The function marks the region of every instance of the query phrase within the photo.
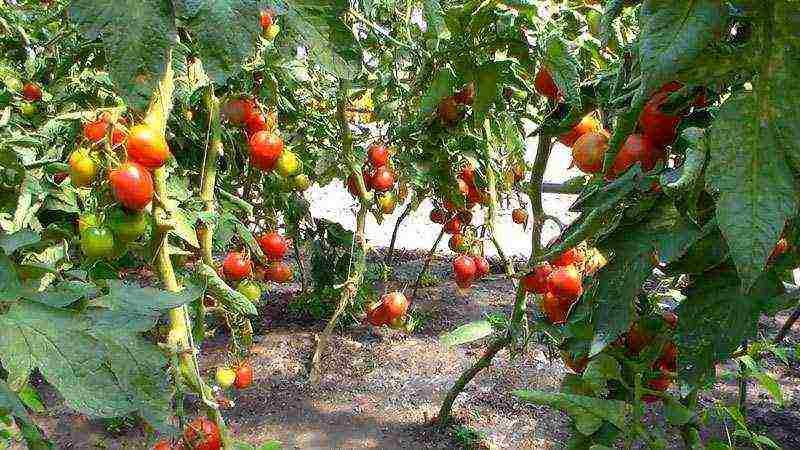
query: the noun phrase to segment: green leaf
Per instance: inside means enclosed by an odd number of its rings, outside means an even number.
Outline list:
[[[764,445],[766,445],[772,448],[778,449],[782,448],[767,436],[763,435],[755,435],[753,438],[754,441]]]
[[[170,212],[175,224],[175,228],[171,232],[189,245],[195,248],[199,248],[200,246],[194,226],[193,222],[190,221],[186,213],[182,209],[176,208],[170,208]]]
[[[768,273],[758,279],[749,293],[743,293],[739,288],[739,279],[733,271],[706,272],[702,277],[694,277],[694,282],[685,293],[686,298],[677,308],[676,313],[680,318],[676,334],[679,352],[679,372],[682,379],[696,385],[708,375],[712,375],[716,363],[726,360],[744,339],[755,337],[759,315],[769,299],[782,291],[782,284],[776,276]]]
[[[100,38],[104,44],[111,74],[117,87],[130,103],[139,107],[146,106],[154,88],[164,72],[167,52],[177,42],[177,36],[171,3],[167,0],[74,0],[69,7],[69,17],[89,40]]]
[[[456,77],[451,67],[442,67],[434,76],[433,80],[430,86],[423,96],[421,103],[420,112],[421,116],[427,116],[436,110],[440,102],[443,98],[452,94],[456,83]]]
[[[514,395],[525,401],[533,403],[547,405],[565,411],[576,420],[576,426],[579,432],[586,435],[591,434],[598,430],[605,420],[620,429],[626,429],[626,415],[627,405],[624,401],[608,400],[587,396],[559,393],[548,393],[539,391],[521,390],[515,390]]]
[[[664,413],[666,419],[671,425],[678,426],[682,426],[688,423],[696,416],[695,412],[669,397],[665,398]]]
[[[19,296],[20,285],[21,285],[16,266],[6,254],[0,252],[0,303],[15,301]]]
[[[7,255],[10,255],[18,249],[26,247],[30,245],[38,243],[41,239],[39,235],[29,230],[21,230],[9,235],[3,234],[0,238],[0,247],[4,250]]]
[[[258,449],[259,450],[281,450],[283,447],[281,442],[276,440],[272,440],[265,443],[261,445]]]
[[[600,392],[605,391],[608,380],[622,380],[621,367],[618,361],[609,355],[603,354],[598,355],[589,362],[583,374],[582,379],[590,384],[595,392]]]
[[[780,385],[774,378],[764,371],[764,369],[754,360],[750,356],[746,355],[738,359],[749,369],[750,375],[756,379],[761,387],[765,389],[781,406],[784,404],[784,400]]]
[[[494,329],[488,321],[484,320],[463,325],[451,331],[440,336],[439,340],[441,344],[450,347],[459,345],[481,339],[491,335],[494,331]]]
[[[579,62],[569,51],[569,44],[558,35],[552,34],[547,39],[545,43],[543,59],[543,64],[548,70],[559,89],[564,95],[566,100],[574,110],[580,110],[582,103],[580,92],[580,81],[581,67]]]
[[[33,411],[37,413],[42,413],[46,410],[37,391],[28,384],[20,390],[18,394],[21,401],[29,408]]]
[[[82,298],[86,298],[94,296],[97,290],[94,284],[78,281],[65,281],[40,291],[37,286],[31,284],[27,284],[19,291],[18,295],[25,299],[38,302],[53,307],[64,307],[69,305]]]
[[[89,303],[93,306],[107,308],[113,311],[118,311],[150,318],[158,317],[164,311],[192,302],[201,296],[204,291],[202,287],[187,283],[182,291],[175,293],[150,287],[140,287],[128,284],[118,280],[108,280],[109,294],[94,299]]]
[[[475,82],[475,95],[473,105],[473,119],[476,126],[481,126],[485,117],[495,100],[497,92],[498,70],[498,65],[495,63],[488,63],[480,67],[477,72]]]
[[[443,38],[447,35],[447,30],[445,24],[443,11],[439,0],[423,0],[423,12],[426,24],[427,24],[427,35],[434,40],[438,40]]]

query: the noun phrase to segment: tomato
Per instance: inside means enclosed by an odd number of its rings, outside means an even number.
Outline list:
[[[397,203],[397,197],[392,191],[383,193],[378,199],[378,203],[381,209],[384,214],[391,214],[393,213]]]
[[[582,118],[580,122],[570,131],[562,135],[558,138],[559,142],[569,147],[573,146],[580,137],[587,133],[602,129],[601,125],[593,115],[592,113]]]
[[[252,367],[249,362],[245,361],[238,365],[235,369],[236,374],[235,378],[234,385],[237,389],[243,389],[248,387],[252,384],[253,378],[253,371]]]
[[[184,440],[193,450],[220,450],[221,446],[221,438],[218,426],[212,421],[205,417],[199,417],[188,425],[184,432]]]
[[[152,169],[158,168],[164,165],[166,161],[171,155],[166,141],[163,135],[148,125],[141,124],[132,127],[129,131],[126,147],[129,158],[147,168]]]
[[[90,184],[95,179],[98,169],[88,150],[79,148],[71,153],[68,162],[70,179],[73,185],[77,187],[84,187]]]
[[[267,125],[265,116],[260,112],[255,112],[246,120],[245,124],[247,132],[250,136],[258,132],[267,130]]]
[[[260,300],[262,293],[261,289],[257,283],[245,280],[238,285],[237,291],[241,293],[251,301],[253,302],[257,302]]]
[[[475,180],[474,169],[472,165],[468,163],[460,171],[458,177],[469,185],[474,185]]]
[[[390,320],[404,316],[410,303],[406,296],[399,291],[395,291],[382,296],[381,301],[383,305],[385,305]]]
[[[133,162],[126,162],[110,172],[108,176],[115,198],[127,208],[134,211],[139,211],[145,208],[152,200],[154,191],[152,178],[149,172],[143,167],[137,163]]]
[[[179,448],[183,448],[181,447],[173,447],[172,443],[170,441],[166,440],[162,440],[158,442],[153,446],[153,450],[176,450]]]
[[[572,300],[559,297],[552,292],[546,292],[541,301],[541,309],[545,314],[549,322],[555,325],[559,325],[565,323],[569,313],[569,310],[573,302]]]
[[[461,221],[456,217],[454,217],[445,223],[444,228],[446,233],[451,234],[456,234],[460,233],[462,226]]]
[[[548,70],[546,68],[542,67],[536,75],[534,82],[534,89],[542,96],[552,99],[556,99],[560,95],[559,89]]]
[[[37,112],[37,108],[35,104],[28,102],[26,102],[21,105],[21,110],[20,108],[21,113],[24,117],[29,118],[33,117],[36,113]]]
[[[134,241],[147,232],[149,224],[146,215],[140,212],[129,213],[120,208],[115,208],[108,214],[107,219],[110,228],[114,234],[115,239],[117,243],[124,244]]]
[[[518,182],[524,179],[525,171],[525,167],[524,163],[517,163],[513,168],[513,172],[514,182]]]
[[[476,277],[479,278],[483,277],[489,274],[491,270],[488,260],[482,256],[472,256],[473,261],[476,267]]]
[[[291,268],[286,264],[282,262],[274,262],[267,268],[265,276],[266,279],[277,283],[287,283],[291,281],[293,277],[293,273]]]
[[[37,84],[29,82],[25,84],[22,90],[22,95],[24,99],[30,102],[35,102],[41,100],[42,96],[42,90]]]
[[[600,173],[602,170],[604,156],[609,147],[609,136],[603,131],[590,131],[579,138],[574,144],[572,150],[573,161],[580,170],[585,173]]]
[[[248,255],[244,253],[234,252],[230,252],[226,257],[223,263],[223,272],[226,278],[233,280],[240,280],[249,276],[252,271],[252,266],[251,261]]]
[[[368,310],[366,319],[371,325],[376,326],[380,326],[387,325],[390,321],[388,314],[388,307],[383,303],[381,303],[376,307]]]
[[[463,224],[468,225],[472,222],[473,218],[473,213],[467,210],[462,210],[457,213],[457,217]]]
[[[665,312],[662,314],[662,318],[667,322],[671,329],[675,329],[677,328],[678,320],[678,316],[673,312]]]
[[[456,100],[452,97],[445,97],[440,103],[437,110],[437,114],[443,125],[454,125],[460,118],[460,112]]]
[[[280,30],[280,28],[278,24],[273,24],[266,30],[265,35],[267,39],[272,40],[276,37]]]
[[[451,212],[452,212],[456,210],[456,206],[449,200],[444,200],[443,203],[443,207],[446,211]]]
[[[267,31],[273,23],[273,15],[272,11],[268,10],[262,10],[260,14],[260,24],[263,31]]]
[[[444,224],[447,219],[447,213],[443,209],[436,208],[431,211],[429,216],[430,220],[434,223],[440,224]]]
[[[251,163],[256,167],[264,171],[269,171],[274,168],[284,148],[284,143],[281,137],[276,134],[265,131],[261,131],[256,133],[251,137],[249,142]]]
[[[396,330],[401,330],[406,331],[406,325],[407,321],[405,316],[399,316],[392,319],[389,323],[389,327]]]
[[[512,221],[517,224],[523,224],[527,221],[528,217],[528,214],[525,209],[519,208],[512,210]]]
[[[458,253],[462,253],[466,251],[466,242],[462,234],[456,233],[451,236],[448,243],[450,249],[454,252]]]
[[[398,184],[397,198],[398,197],[398,202],[404,202],[407,197],[408,193],[408,183],[404,180]]]
[[[309,178],[306,174],[298,174],[292,178],[294,189],[300,192],[307,190],[311,186],[311,182]]]
[[[632,166],[637,163],[641,163],[643,170],[648,171],[652,170],[658,160],[662,155],[662,151],[646,136],[639,134],[633,134],[629,136],[616,156],[614,163],[611,169],[611,177],[617,177],[625,172]]]
[[[390,153],[388,149],[384,146],[379,144],[374,144],[369,148],[368,153],[369,160],[373,167],[380,167],[386,165],[390,157]]]
[[[547,290],[547,279],[553,269],[549,263],[545,262],[536,267],[522,278],[521,282],[524,288],[527,292],[531,292],[539,294],[544,294]]]
[[[87,259],[91,260],[107,258],[114,254],[114,238],[110,229],[102,226],[88,227],[80,233],[80,243],[81,249]]]
[[[650,99],[646,104],[639,118],[639,124],[644,134],[649,138],[657,145],[662,147],[670,144],[676,139],[677,128],[681,118],[679,115],[665,113],[661,111],[661,107],[668,101],[670,93],[674,92],[682,88],[681,84],[676,82],[672,82],[665,85],[655,94]]]
[[[357,198],[360,194],[356,177],[351,174],[347,180],[347,187],[352,196]],[[364,176],[365,190],[369,192],[369,184],[367,181],[368,177]]]
[[[5,85],[9,91],[14,92],[18,92],[22,90],[23,86],[22,82],[18,79],[12,76],[8,76],[2,80]]]
[[[222,389],[228,388],[232,386],[236,378],[236,372],[232,369],[228,367],[217,367],[215,374],[215,378],[217,383]]]
[[[221,113],[223,118],[235,126],[240,126],[245,124],[254,114],[254,107],[253,102],[247,99],[237,98],[238,99],[233,99],[222,106]]]
[[[287,178],[293,175],[298,172],[299,166],[299,159],[295,153],[289,150],[284,150],[280,155],[277,161],[276,166],[278,173],[283,177]]]
[[[667,342],[664,346],[661,354],[659,358],[656,362],[654,368],[659,369],[663,371],[675,372],[677,369],[677,347],[674,342]]]
[[[456,94],[454,98],[457,103],[464,105],[470,105],[473,103],[475,94],[475,87],[474,82],[470,82]]]
[[[553,266],[564,267],[572,265],[580,264],[584,261],[584,256],[578,248],[574,247],[567,250],[553,259],[551,262]]]
[[[97,120],[90,122],[83,124],[83,134],[86,139],[92,142],[97,143],[101,141],[105,138],[108,126],[108,123],[102,120]]]
[[[53,179],[54,183],[59,184],[60,184],[70,175],[66,172],[58,172],[53,175]]]
[[[560,267],[554,270],[547,278],[547,290],[560,299],[571,300],[577,299],[583,293],[581,275],[574,266],[568,266],[566,267]]]
[[[629,354],[636,355],[643,349],[652,342],[653,338],[643,327],[642,325],[637,323],[638,324],[633,324],[627,333],[625,339],[626,346]]]
[[[461,255],[453,260],[453,267],[456,281],[459,287],[468,288],[474,279],[477,272],[477,268],[474,261],[470,256]]]
[[[289,244],[288,240],[275,231],[271,231],[261,236],[258,241],[261,248],[269,260],[278,261],[283,259],[288,249]]]
[[[392,188],[395,181],[395,178],[393,174],[389,169],[385,167],[378,167],[372,175],[371,178],[371,185],[375,190],[379,192],[383,192],[387,191]]]
[[[78,221],[78,231],[82,232],[88,228],[97,226],[101,224],[100,218],[96,214],[90,213],[79,216]]]
[[[583,374],[587,366],[588,362],[588,358],[585,356],[575,359],[571,353],[566,351],[562,351],[561,354],[562,359],[566,367],[567,367],[575,373],[578,374]]]
[[[669,377],[664,376],[663,376],[649,380],[646,384],[647,388],[653,390],[662,392],[667,390],[672,383]],[[642,401],[648,403],[652,403],[661,400],[658,396],[648,394],[642,395]]]

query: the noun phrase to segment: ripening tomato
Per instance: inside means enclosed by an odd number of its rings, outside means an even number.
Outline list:
[[[369,148],[368,153],[369,160],[373,167],[381,167],[386,165],[390,157],[390,153],[387,147],[379,144],[374,144]]]
[[[259,131],[252,136],[249,142],[251,163],[256,167],[264,171],[269,171],[274,168],[284,148],[284,143],[282,138],[276,134],[265,131]]]
[[[267,39],[269,40],[273,40],[278,34],[280,30],[280,26],[277,24],[273,24],[268,28],[264,34]]]
[[[270,281],[278,283],[287,283],[291,281],[293,277],[293,272],[290,266],[282,262],[278,261],[269,265],[266,270],[265,278]]]
[[[77,187],[83,187],[89,185],[94,179],[97,173],[98,169],[96,164],[90,155],[89,151],[85,149],[79,148],[71,153],[68,161],[69,173],[72,184]]]
[[[398,291],[395,291],[390,293],[383,295],[381,299],[382,304],[385,305],[390,320],[403,316],[406,312],[410,303],[405,295]]]
[[[442,209],[436,208],[431,211],[429,218],[434,223],[440,224],[444,224],[447,219],[447,212]]]
[[[473,261],[476,267],[476,278],[482,278],[490,273],[490,266],[488,261],[485,257],[477,255],[479,256],[472,256]]]
[[[443,125],[454,125],[460,118],[460,113],[455,99],[451,96],[442,99],[437,110],[437,114]]]
[[[145,214],[141,212],[128,212],[120,208],[114,208],[107,216],[106,220],[115,237],[116,243],[125,244],[136,240],[147,232],[149,223]]]
[[[80,247],[86,258],[90,260],[101,259],[111,257],[114,253],[114,240],[113,233],[107,227],[99,226],[87,228],[80,233]]]
[[[156,130],[149,126],[144,124],[140,124],[132,127],[129,132],[126,146],[128,157],[145,167],[151,169],[155,169],[163,166],[171,154],[164,136]]]
[[[469,256],[461,255],[454,259],[453,264],[454,273],[456,281],[459,287],[466,288],[470,286],[475,277],[477,270],[474,260]]]
[[[624,173],[632,166],[637,163],[640,163],[644,171],[649,171],[653,169],[656,163],[662,156],[662,150],[655,145],[648,137],[641,134],[632,134],[627,139],[620,150],[615,159],[611,171],[611,177],[615,178]]]
[[[236,372],[232,369],[228,367],[217,367],[215,374],[215,378],[218,386],[224,389],[231,387],[233,385],[236,378]]]
[[[549,263],[545,262],[535,267],[532,272],[530,272],[523,277],[521,281],[525,290],[525,291],[540,294],[547,292],[547,278],[553,270],[552,266]]]
[[[233,280],[240,280],[249,276],[252,271],[252,264],[250,258],[247,254],[238,252],[231,252],[226,257],[223,263],[223,272],[226,278]]]
[[[30,102],[35,102],[41,100],[42,96],[42,90],[37,84],[29,82],[25,84],[22,90],[22,95],[24,99]]]
[[[543,66],[536,75],[534,82],[534,89],[542,96],[552,99],[556,99],[560,95],[559,89],[548,70]]]
[[[380,207],[383,214],[391,214],[393,213],[397,203],[397,196],[393,192],[389,191],[381,195],[378,199],[378,203]]]
[[[260,300],[262,294],[261,289],[257,283],[251,281],[245,280],[238,285],[237,290],[251,301],[256,302]]]
[[[152,201],[154,188],[152,178],[149,172],[143,167],[137,163],[133,162],[126,162],[110,172],[108,176],[115,198],[127,208],[134,211],[139,211],[143,209]]]
[[[302,173],[297,175],[292,178],[294,189],[297,191],[302,192],[308,189],[311,185],[311,181],[308,175]]]
[[[475,87],[474,82],[470,82],[462,88],[454,97],[455,101],[460,104],[465,105],[470,105],[473,103],[475,94]]]
[[[560,267],[554,270],[547,278],[547,290],[560,299],[571,300],[577,299],[583,293],[581,275],[574,266],[569,266],[565,267]]]
[[[268,10],[262,10],[260,13],[260,24],[263,31],[267,31],[273,23],[273,15],[272,11]]]
[[[601,125],[592,113],[582,118],[580,122],[571,130],[569,132],[562,135],[558,138],[559,142],[569,147],[573,146],[578,139],[587,133],[602,129]]]
[[[284,150],[279,157],[276,164],[276,168],[279,174],[285,178],[287,178],[295,174],[299,169],[300,160],[296,154],[289,150]]]
[[[559,325],[565,323],[569,313],[569,310],[574,300],[560,298],[553,293],[548,291],[543,295],[541,302],[541,309],[547,317],[549,322],[555,325]]]
[[[574,144],[572,150],[572,154],[574,163],[582,172],[591,174],[600,173],[602,170],[604,156],[609,147],[609,135],[602,130],[589,132],[581,136]]]
[[[564,267],[572,265],[578,265],[582,263],[584,259],[583,253],[576,247],[572,247],[551,260],[551,265],[559,267]]]
[[[288,250],[289,244],[288,240],[274,230],[266,233],[259,238],[259,245],[269,260],[278,261],[284,258],[285,255]]]
[[[205,417],[199,417],[188,425],[184,432],[184,440],[193,450],[220,450],[221,446],[221,438],[219,429],[216,423]]]
[[[454,252],[459,253],[466,251],[466,242],[462,234],[456,233],[451,236],[448,243],[449,248]]]
[[[248,361],[244,361],[235,368],[236,375],[234,385],[238,389],[243,389],[248,387],[252,384],[253,378],[253,371],[252,367]]]
[[[675,140],[677,133],[677,127],[681,120],[681,116],[662,112],[661,107],[668,101],[670,93],[679,90],[682,86],[678,83],[670,83],[661,88],[661,90],[652,96],[646,104],[639,118],[639,124],[644,134],[657,145],[662,147],[670,144]]]
[[[451,234],[455,234],[460,233],[462,226],[461,222],[457,217],[453,217],[445,223],[444,228],[446,233]]]
[[[221,113],[223,118],[235,126],[239,126],[243,125],[253,116],[254,110],[253,102],[247,99],[242,98],[239,98],[228,101],[222,108]]]
[[[384,192],[390,190],[394,184],[395,180],[395,177],[391,170],[384,166],[382,167],[378,167],[372,175],[371,178],[371,185],[376,191],[380,192]]]
[[[523,224],[527,221],[528,217],[528,214],[525,209],[519,208],[512,210],[512,221],[517,224]]]

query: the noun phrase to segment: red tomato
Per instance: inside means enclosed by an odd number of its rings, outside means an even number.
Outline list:
[[[266,130],[267,126],[266,119],[264,115],[260,112],[254,112],[247,120],[245,124],[248,134],[251,136],[260,131]]]
[[[395,180],[395,177],[391,170],[384,166],[377,168],[370,178],[371,185],[376,191],[380,192],[384,192],[390,190],[394,184]]]
[[[679,90],[682,86],[678,83],[674,82],[666,85],[658,92],[654,94],[646,104],[639,118],[639,124],[644,134],[654,142],[658,146],[666,146],[670,144],[676,139],[677,127],[681,120],[681,116],[666,113],[661,111],[661,107],[666,103],[669,98],[670,93]]]
[[[163,166],[171,154],[164,136],[159,133],[148,125],[141,124],[133,127],[129,130],[128,140],[126,145],[128,157],[145,167],[153,169]]]
[[[541,95],[553,99],[557,98],[559,95],[559,89],[548,70],[546,68],[542,67],[534,79],[534,89]]]
[[[252,136],[249,142],[251,163],[256,167],[264,171],[269,171],[274,168],[284,148],[284,143],[281,137],[276,134],[265,131],[259,131]]]
[[[523,277],[521,281],[525,290],[532,293],[543,294],[547,292],[547,279],[553,269],[549,263],[545,262],[533,268],[535,269]]]
[[[184,432],[184,439],[189,446],[195,450],[219,450],[221,447],[221,438],[219,429],[214,422],[205,417],[200,417],[189,424]]]
[[[460,104],[465,105],[470,105],[473,103],[475,94],[475,87],[473,82],[469,82],[467,85],[454,96],[455,101]]]
[[[430,220],[434,223],[440,224],[444,224],[447,219],[447,214],[444,210],[436,208],[431,211],[430,216]]]
[[[456,234],[460,233],[462,226],[461,221],[456,217],[454,217],[445,223],[444,228],[446,233],[451,234]]]
[[[640,324],[633,324],[627,333],[625,339],[626,345],[628,349],[628,353],[634,355],[638,355],[641,351],[643,349],[652,342],[653,338]]]
[[[136,162],[126,162],[115,169],[110,171],[108,176],[114,196],[122,205],[131,210],[135,211],[139,211],[143,209],[152,201],[154,189],[152,177],[148,171]]]
[[[547,290],[560,299],[571,300],[577,299],[582,293],[581,275],[574,266],[569,266],[565,267],[560,267],[554,270],[547,278]]]
[[[286,264],[282,262],[278,261],[273,263],[267,267],[265,277],[267,280],[272,281],[278,283],[287,283],[291,281],[293,277],[293,273],[291,268]]]
[[[512,211],[512,221],[517,224],[523,224],[527,221],[528,215],[528,214],[525,210],[521,208],[517,208]]]
[[[249,362],[245,361],[238,365],[235,369],[236,375],[234,382],[234,386],[238,389],[242,389],[246,388],[252,384],[253,378],[253,371],[252,367]]]
[[[263,10],[260,14],[260,24],[263,31],[267,30],[272,26],[273,22],[273,15],[272,11],[268,10]]]
[[[108,123],[102,120],[97,120],[90,122],[83,124],[83,133],[85,138],[90,141],[96,143],[101,141],[105,138],[108,125]]]
[[[565,323],[569,313],[569,310],[574,300],[560,298],[551,292],[546,292],[543,297],[541,303],[541,308],[551,324],[558,325]]]
[[[230,280],[240,280],[249,276],[252,271],[252,266],[251,261],[248,255],[244,253],[234,252],[230,252],[226,257],[223,263],[223,272],[226,278]]]
[[[390,152],[384,145],[374,144],[369,148],[368,153],[369,160],[373,167],[381,167],[386,165],[390,157]]]
[[[662,377],[655,378],[648,381],[646,385],[649,389],[662,392],[668,389],[672,382],[669,377],[664,376],[660,376]],[[661,399],[654,395],[647,394],[642,396],[642,400],[647,403],[652,403]]]
[[[463,224],[468,225],[472,222],[473,218],[473,213],[467,210],[463,210],[458,212],[457,217]]]
[[[659,369],[663,371],[674,372],[677,370],[677,346],[672,342],[667,342],[664,346],[661,354],[659,358],[655,364],[655,368]]]
[[[551,262],[553,266],[564,267],[572,265],[579,264],[583,262],[584,256],[577,248],[574,247],[569,249],[563,253],[554,258]]]
[[[575,164],[583,173],[600,173],[602,170],[604,156],[609,147],[608,134],[601,130],[599,131],[591,131],[581,136],[573,145],[572,153]]]
[[[773,249],[768,259],[772,260],[776,258],[787,251],[789,246],[788,242],[785,238],[781,238]]]
[[[273,231],[262,235],[259,239],[259,245],[269,260],[278,261],[283,259],[288,249],[289,241],[282,236],[277,232]]]
[[[23,87],[22,91],[22,95],[24,99],[30,102],[40,101],[42,97],[42,90],[37,84],[33,83],[26,83]]]
[[[442,123],[446,125],[451,125],[456,123],[460,118],[460,114],[457,103],[454,97],[446,97],[439,104],[437,112],[439,118]]]
[[[565,145],[569,147],[573,146],[578,139],[587,133],[602,129],[601,125],[593,115],[589,114],[582,118],[582,120],[570,131],[560,136],[558,140]]]
[[[173,448],[172,443],[167,440],[162,440],[158,442],[153,446],[153,450],[172,450]]]
[[[475,263],[471,257],[465,255],[461,255],[453,260],[453,267],[456,281],[459,286],[463,288],[466,288],[470,286],[475,277],[477,270]]]
[[[451,212],[455,211],[456,210],[456,206],[449,200],[444,200],[443,202],[443,206],[446,211]]]
[[[253,102],[247,99],[239,98],[231,100],[222,107],[221,113],[224,119],[236,126],[244,125],[252,116],[254,111],[254,107]]]
[[[485,257],[481,256],[472,256],[473,261],[476,267],[476,277],[480,278],[489,274],[490,272],[490,266],[488,261]]]
[[[469,185],[474,185],[474,169],[471,164],[467,164],[459,171],[459,178],[465,182]]]
[[[401,292],[395,291],[396,292],[389,293],[382,296],[381,301],[387,310],[389,319],[390,321],[405,314],[410,303],[406,297]]]
[[[575,359],[569,352],[563,351],[561,353],[562,359],[565,365],[576,374],[582,374],[585,370],[588,363],[588,358],[585,356]]]
[[[384,303],[380,303],[378,306],[368,311],[366,320],[373,326],[381,326],[386,325],[390,322],[388,310]]]
[[[627,139],[620,150],[615,159],[611,171],[611,176],[615,178],[627,171],[632,166],[637,163],[641,163],[643,170],[648,171],[652,170],[658,160],[662,155],[662,150],[646,136],[639,134],[632,134]]]

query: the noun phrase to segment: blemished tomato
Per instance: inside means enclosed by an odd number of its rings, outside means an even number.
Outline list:
[[[580,264],[583,262],[584,256],[582,252],[578,248],[574,247],[567,250],[556,257],[552,259],[551,264],[558,267],[566,267],[572,265]]]
[[[581,275],[574,266],[556,268],[547,278],[547,290],[560,299],[569,300],[575,300],[583,293]]]
[[[600,131],[590,131],[579,138],[574,144],[572,150],[573,160],[575,164],[582,172],[591,174],[600,173],[602,170],[604,156],[609,147],[609,138],[606,132]]]
[[[281,152],[276,164],[276,168],[279,174],[284,177],[287,178],[293,175],[298,172],[299,168],[299,159],[295,153],[289,150],[285,150]]]
[[[227,388],[231,387],[236,379],[236,372],[232,369],[228,367],[217,367],[215,373],[215,377],[217,384],[222,388]]]
[[[294,175],[293,179],[293,185],[295,190],[302,192],[308,189],[311,185],[311,181],[309,177],[305,174],[299,174],[295,176]]]
[[[517,224],[523,224],[527,221],[528,217],[528,213],[523,209],[521,208],[517,208],[512,211],[512,221]]]
[[[223,118],[235,126],[239,126],[243,125],[253,116],[254,110],[253,102],[247,99],[237,98],[238,99],[233,99],[223,105],[221,112]]]
[[[383,295],[381,299],[382,304],[385,305],[390,320],[403,316],[406,312],[410,303],[405,295],[398,291],[395,291],[390,293]]]
[[[260,300],[262,293],[261,289],[257,283],[250,281],[242,281],[237,288],[237,291],[241,293],[251,301],[256,302]]]
[[[436,208],[431,211],[429,218],[434,223],[440,224],[444,224],[447,219],[447,212],[442,209]]]
[[[148,226],[148,221],[146,215],[141,212],[135,212],[131,213],[119,208],[115,208],[107,215],[107,222],[114,235],[116,243],[125,244],[134,241],[147,232]]]
[[[646,104],[639,118],[639,124],[644,134],[654,142],[657,146],[665,146],[670,144],[675,140],[678,126],[681,120],[681,116],[662,112],[661,108],[667,101],[671,92],[679,90],[682,86],[678,83],[669,83],[663,87],[660,91],[653,95]]]
[[[573,146],[578,139],[587,133],[601,129],[602,127],[592,113],[582,118],[580,122],[571,130],[569,132],[562,135],[558,138],[559,142],[569,147]]]
[[[278,261],[284,258],[285,255],[288,250],[289,244],[288,240],[277,232],[273,231],[266,233],[259,238],[259,245],[269,260]]]
[[[223,263],[223,272],[226,278],[232,280],[240,280],[249,276],[252,271],[252,264],[248,254],[237,252],[231,252],[226,257]]]
[[[219,429],[216,423],[205,417],[199,417],[188,425],[184,432],[184,440],[193,450],[220,450],[221,446],[221,438]]]
[[[460,90],[454,97],[456,102],[463,105],[470,105],[473,103],[475,94],[475,87],[474,82],[469,82],[465,87]]]
[[[22,95],[24,99],[30,102],[35,102],[41,100],[42,96],[42,90],[37,84],[29,82],[25,84],[22,90]]]
[[[112,187],[113,194],[118,201],[129,210],[140,211],[146,207],[152,201],[154,189],[152,177],[146,169],[137,163],[133,162],[126,162],[110,172],[108,176]]]
[[[534,82],[534,88],[540,95],[552,99],[558,98],[560,92],[551,75],[546,68],[542,67],[536,75]]]
[[[89,151],[85,149],[77,149],[70,154],[68,163],[70,176],[72,184],[77,187],[83,187],[88,185],[95,179],[98,169],[96,164],[90,155]]]
[[[565,323],[569,313],[569,310],[574,300],[560,298],[553,293],[548,291],[544,295],[541,302],[541,308],[547,317],[549,322],[555,325],[557,325]]]
[[[477,268],[474,261],[470,256],[465,255],[461,255],[453,260],[453,267],[456,281],[459,286],[463,288],[469,287],[474,279],[477,271]]]
[[[488,261],[485,257],[477,255],[479,256],[472,256],[473,261],[476,267],[476,278],[480,278],[485,276],[490,273],[490,266]]]
[[[437,110],[437,114],[443,125],[454,125],[460,118],[460,114],[456,100],[451,96],[450,96],[443,99],[440,103]]]
[[[163,135],[148,125],[141,124],[132,127],[129,131],[126,147],[129,158],[147,168],[154,169],[161,167],[171,155],[166,141]]]
[[[260,24],[263,32],[264,31],[268,30],[271,25],[272,27],[273,21],[273,13],[269,10],[262,10],[260,14]]]
[[[371,163],[373,167],[381,167],[386,165],[390,157],[390,153],[387,147],[379,144],[373,144],[368,150],[368,156]]]
[[[615,159],[611,171],[611,176],[615,178],[624,173],[636,163],[641,163],[643,170],[648,171],[652,170],[658,160],[662,155],[662,150],[657,147],[655,143],[647,137],[641,134],[632,134],[627,139],[620,150]]]
[[[265,131],[261,131],[254,134],[251,138],[249,142],[251,163],[256,167],[264,171],[269,171],[274,168],[284,148],[284,143],[282,138],[276,134]]]
[[[547,278],[553,270],[552,266],[546,262],[535,267],[532,272],[530,272],[523,277],[521,281],[525,290],[529,292],[540,294],[547,292]]]
[[[265,277],[267,280],[272,281],[278,283],[287,283],[291,281],[293,277],[293,272],[291,268],[286,264],[282,262],[278,261],[273,263],[267,267]]]
[[[378,199],[378,203],[381,208],[381,211],[385,214],[391,214],[393,213],[397,203],[397,196],[393,192],[389,191],[381,195]]]
[[[444,228],[446,233],[451,234],[456,234],[460,233],[462,226],[462,222],[456,217],[454,217],[445,223]]]
[[[91,260],[107,258],[113,255],[114,251],[114,238],[110,229],[100,226],[86,228],[80,234],[80,243],[81,249],[87,259]]]
[[[252,367],[249,362],[245,361],[238,365],[235,369],[236,375],[234,385],[237,389],[243,389],[248,387],[252,384],[253,380],[253,371]]]
[[[395,180],[394,174],[387,167],[383,166],[384,167],[378,167],[374,172],[371,177],[371,185],[376,191],[380,192],[384,192],[390,190],[394,184]]]

